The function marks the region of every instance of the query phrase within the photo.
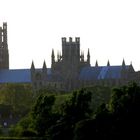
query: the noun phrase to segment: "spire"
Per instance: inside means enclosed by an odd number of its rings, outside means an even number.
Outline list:
[[[90,52],[88,47],[87,59],[87,61],[90,65]]]
[[[58,50],[57,52],[57,61],[61,60],[60,59],[60,54]]]
[[[81,50],[81,62],[83,58],[83,52]]]
[[[52,49],[52,57],[54,57],[54,49]]]
[[[46,63],[44,59],[43,68],[44,69],[48,68],[46,67]]]
[[[134,70],[133,65],[131,60],[130,65],[129,67],[133,68]]]
[[[96,59],[95,67],[98,67],[98,61]]]
[[[110,66],[110,63],[108,59],[107,66]]]
[[[90,52],[88,47],[88,51],[87,56],[91,57],[90,56]]]
[[[62,59],[61,50],[60,52],[60,61]]]
[[[134,72],[135,71],[132,64],[132,61],[131,61],[129,66],[129,70],[130,72]]]
[[[84,60],[84,50],[83,52],[83,62]]]
[[[52,63],[56,62],[55,61],[55,59],[54,50],[52,48],[52,56],[51,54],[52,59]]]
[[[125,66],[125,60],[123,58],[122,66],[126,67]]]
[[[43,78],[45,79],[47,74],[47,68],[45,60],[44,61],[42,70],[43,74]]]
[[[31,69],[34,70],[35,68],[33,60],[32,59]]]

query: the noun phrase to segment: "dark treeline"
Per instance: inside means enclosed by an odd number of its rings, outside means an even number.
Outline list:
[[[62,95],[50,93],[45,89],[38,92],[34,98],[34,104],[32,101],[32,108],[28,112],[18,123],[10,128],[9,133],[10,136],[27,137],[43,137],[48,140],[89,140],[94,139],[115,140],[124,138],[126,139],[128,137],[132,139],[139,138],[139,134],[140,118],[140,88],[137,84],[133,83],[126,86],[115,88],[112,91],[110,87],[94,86],[96,87],[89,87],[78,90],[68,94],[60,94]]]

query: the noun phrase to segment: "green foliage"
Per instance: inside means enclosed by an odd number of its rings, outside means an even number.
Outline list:
[[[10,132],[15,136],[26,136],[24,137],[33,136],[46,136],[50,140],[54,140],[63,139],[72,140],[74,137],[74,140],[79,140],[90,139],[89,136],[93,139],[99,139],[99,138],[103,139],[112,138],[115,132],[119,133],[117,124],[121,123],[117,120],[124,120],[121,117],[122,114],[119,112],[126,112],[130,111],[130,101],[136,108],[136,100],[139,98],[137,94],[139,89],[134,86],[128,87],[116,88],[111,96],[111,87],[105,87],[99,86],[83,88],[83,89],[67,94],[57,94],[59,93],[54,94],[50,93],[46,90],[42,90],[38,91],[36,98],[35,104],[33,105],[31,113],[21,120],[17,125],[12,128]],[[136,95],[131,93],[135,91]]]
[[[19,136],[22,137],[36,137],[37,135],[37,134],[34,130],[30,129],[25,129],[27,130],[22,130]]]
[[[38,96],[36,101],[32,109],[31,116],[31,118],[26,118],[19,122],[16,129],[18,130],[19,128],[19,132],[18,135],[25,135],[32,134],[32,131],[30,134],[30,130],[33,130],[33,134],[36,131],[38,136],[44,136],[46,135],[50,140],[65,139],[70,140],[74,137],[74,132],[79,132],[79,126],[77,130],[75,127],[77,127],[77,123],[83,120],[92,118],[92,112],[96,110],[98,106],[99,106],[103,103],[108,103],[108,101],[110,97],[110,89],[106,87],[97,87],[91,88],[93,87],[89,87],[76,91],[75,91],[71,94],[60,94],[52,95],[52,93],[48,93],[48,91],[44,90],[39,91],[37,94]],[[93,103],[97,100],[97,106]],[[100,110],[100,114],[102,113],[103,107]],[[99,109],[97,112],[98,112],[99,115]],[[26,132],[27,129],[27,134]],[[28,132],[29,129],[29,134]]]
[[[95,130],[95,124],[96,126],[95,121],[96,120],[90,119],[85,119],[87,120],[82,120],[77,123],[74,130],[74,136],[73,140],[88,140],[96,138],[95,137],[95,135],[93,135],[93,131]]]
[[[9,136],[14,137],[18,136],[18,138],[23,130],[23,128],[19,125],[13,126],[15,125],[11,125],[11,127],[9,129]]]
[[[43,87],[37,91],[36,92],[37,95],[44,94],[48,93],[46,94],[52,94],[59,95],[66,94],[66,92],[62,90],[59,89],[58,91],[56,88],[52,87]]]
[[[90,106],[91,98],[92,95],[91,92],[84,89],[82,89],[78,91],[74,91],[70,99],[65,102],[62,106],[62,112],[64,116],[65,117],[71,119],[72,119],[72,121],[76,122],[80,120],[81,119],[83,119],[90,116],[91,110]]]
[[[121,139],[125,139],[129,136],[129,139],[138,139],[140,138],[139,134],[140,132],[139,128],[140,124],[140,109],[139,111],[140,105],[140,86],[134,83],[127,86],[123,86],[119,88],[115,88],[112,95],[109,105],[103,104],[100,106],[96,112],[96,115],[94,119],[88,120],[81,120],[83,121],[77,123],[75,128],[74,135],[74,140],[80,140],[89,139],[89,135],[91,140],[92,139],[112,139],[116,140]]]
[[[54,123],[53,121],[54,117],[53,119],[52,107],[54,103],[55,99],[54,95],[40,95],[35,104],[32,111],[32,116],[35,130],[37,130],[39,136],[44,136],[48,128]]]
[[[131,107],[136,108],[140,105],[140,87],[136,85],[138,84],[134,83],[133,83],[128,86],[124,86],[119,88],[114,89],[111,100],[110,101],[109,107],[110,111],[112,111],[114,113],[119,113],[123,112],[122,113],[126,111],[129,112],[127,111],[132,111],[131,109],[133,108]]]
[[[25,137],[29,137],[36,136],[37,135],[36,130],[35,132],[32,128],[32,123],[31,122],[33,121],[30,115],[29,115],[25,117],[20,120],[16,125],[17,126],[11,126],[10,131],[9,129],[9,134],[10,136]]]
[[[81,90],[73,92],[71,96],[69,96],[61,106],[61,111],[59,121],[58,119],[57,124],[53,125],[50,129],[49,134],[51,140],[65,139],[69,140],[73,139],[73,133],[76,123],[86,118],[89,118],[90,116],[91,110],[90,106],[91,98],[91,92],[90,92],[85,89],[81,89]]]
[[[5,118],[9,117],[10,113],[11,115],[13,111],[13,109],[11,105],[0,104],[0,110],[1,118]]]
[[[140,109],[139,111],[140,105],[140,86],[139,86],[135,83],[131,83],[133,84],[129,84],[129,86],[124,86],[120,88],[114,90],[114,93],[110,102],[109,106],[110,111],[112,112],[114,121],[112,125],[114,125],[115,131],[115,132],[119,134],[115,137],[121,137],[121,135],[126,136],[128,135],[129,137],[134,139],[134,138],[138,136],[140,139],[139,135],[140,131],[137,129],[140,125]]]
[[[33,121],[31,115],[30,114],[20,120],[16,126],[20,126],[23,130],[31,129],[32,125],[31,122]]]
[[[1,124],[0,126],[0,136],[2,136],[3,135],[2,126]]]
[[[85,89],[92,93],[91,106],[93,113],[95,113],[99,106],[103,104],[108,104],[110,100],[112,92],[112,88],[107,86],[95,86],[91,87],[86,87]]]
[[[62,104],[64,104],[66,100],[68,100],[72,95],[70,92],[69,94],[65,94],[55,95],[55,102],[53,106],[53,112],[56,112],[61,113],[61,108]]]
[[[27,113],[30,109],[33,102],[33,94],[31,86],[27,84],[4,84],[6,85],[1,85],[0,92],[0,103],[4,105],[8,105],[12,106],[13,109],[13,113],[14,111],[16,115],[17,114],[23,115]]]

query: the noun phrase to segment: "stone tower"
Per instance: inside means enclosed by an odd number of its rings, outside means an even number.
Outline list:
[[[60,52],[58,52],[57,56],[57,60],[55,60],[55,57],[54,50],[52,50],[52,66],[51,64],[52,72],[55,76],[56,74],[60,76],[61,77],[65,87],[68,89],[75,89],[77,86],[77,82],[79,78],[79,74],[81,69],[86,66],[90,66],[90,53],[88,49],[87,59],[85,62],[84,57],[84,53],[83,51],[80,56],[80,39],[81,38],[77,37],[74,39],[76,40],[72,40],[72,39],[70,36],[68,42],[67,40],[64,36],[62,39],[62,56]]]
[[[7,37],[7,24],[5,21],[3,24],[3,27],[0,27],[0,69],[9,69],[9,54],[8,50]]]
[[[69,67],[73,66],[74,65],[78,65],[80,62],[80,38],[75,38],[75,42],[74,40],[73,42],[71,37],[69,38],[69,42],[66,41],[66,38],[62,38],[62,62]]]

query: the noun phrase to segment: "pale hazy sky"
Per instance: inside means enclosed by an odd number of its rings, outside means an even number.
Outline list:
[[[99,65],[106,65],[109,58],[111,65],[121,65],[124,57],[126,64],[130,64],[131,60],[135,70],[140,70],[140,0],[0,0],[0,25],[1,27],[3,22],[7,22],[8,26],[8,41],[10,57],[10,69],[25,68],[29,68],[33,59],[35,64],[36,68],[42,67],[44,59],[46,60],[47,67],[50,67],[51,61],[51,51],[53,47],[57,54],[57,50],[61,50],[61,37],[80,37],[81,41],[81,49],[85,51],[85,58],[86,56],[87,50],[89,47],[91,54],[91,64],[94,65],[97,58]]]

